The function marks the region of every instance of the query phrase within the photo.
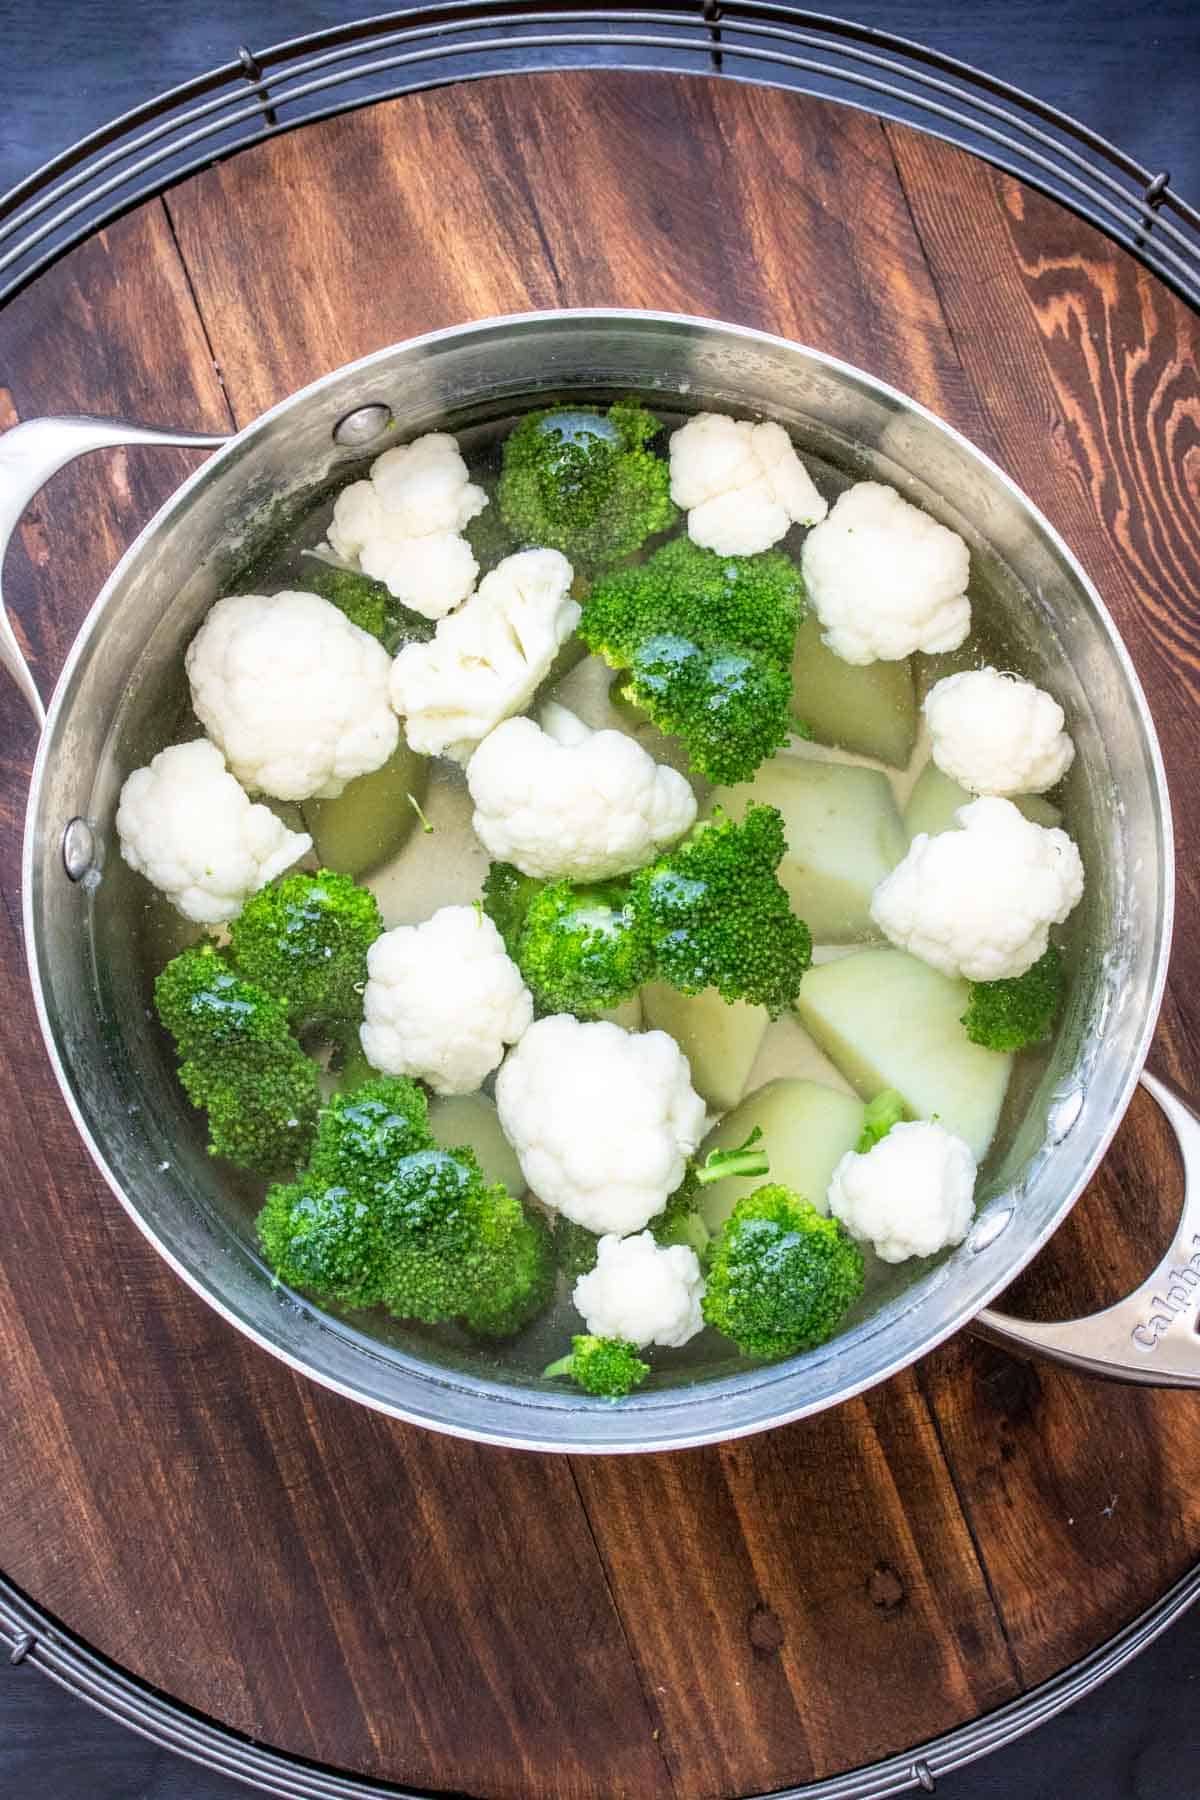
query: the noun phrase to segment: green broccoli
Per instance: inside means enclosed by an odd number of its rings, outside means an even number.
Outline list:
[[[745,1354],[762,1358],[783,1356],[818,1345],[830,1337],[863,1287],[863,1259],[858,1247],[836,1220],[823,1217],[812,1205],[783,1185],[766,1185],[738,1201],[710,1252],[703,1308],[704,1321],[730,1337]]]
[[[729,1177],[757,1178],[770,1172],[767,1152],[759,1147],[763,1135],[760,1127],[755,1127],[743,1143],[734,1149],[715,1149],[701,1162],[691,1161],[680,1185],[669,1198],[663,1211],[650,1221],[648,1228],[659,1244],[665,1247],[678,1244],[692,1249],[703,1264],[706,1260],[713,1234],[698,1208],[698,1194],[702,1187]]]
[[[669,495],[669,464],[645,447],[659,429],[659,421],[635,399],[612,404],[607,413],[566,404],[526,414],[511,432],[504,445],[497,500],[501,517],[519,545],[556,548],[587,572],[609,567],[639,549],[648,537],[673,526],[679,514]]]
[[[517,540],[502,518],[492,485],[485,481],[484,485],[489,495],[489,504],[468,522],[462,532],[477,562],[480,579],[518,548]]]
[[[578,887],[564,878],[545,885],[531,900],[512,954],[541,1014],[568,1012],[587,1019],[631,996],[653,973],[653,958],[648,936],[630,907],[628,885],[616,881]]]
[[[473,1288],[462,1310],[462,1322],[474,1335],[485,1338],[509,1338],[521,1330],[547,1306],[554,1292],[556,1267],[552,1235],[546,1219],[499,1188],[490,1189],[494,1197],[490,1229],[471,1259],[469,1277]]]
[[[796,634],[806,609],[802,576],[796,563],[782,551],[769,551],[742,557],[725,557],[699,546],[685,535],[672,539],[641,564],[612,574],[595,584],[587,600],[579,632],[613,667],[630,668],[638,646],[655,636],[679,634],[688,638],[702,628],[705,643],[760,653],[784,668],[790,666]]]
[[[977,1044],[996,1051],[1013,1052],[1048,1038],[1063,998],[1065,982],[1061,953],[1051,945],[1039,960],[1019,977],[970,984],[968,1008],[962,1019],[968,1037]]]
[[[352,1307],[383,1305],[400,1318],[434,1322],[454,1319],[479,1336],[509,1336],[522,1328],[549,1299],[555,1275],[549,1230],[501,1185],[488,1183],[471,1149],[443,1149],[431,1139],[423,1090],[405,1078],[377,1077],[333,1098],[321,1115],[309,1167],[298,1181],[271,1189],[258,1221],[264,1252],[279,1276],[291,1284]]]
[[[309,1175],[334,1185],[342,1185],[359,1190],[384,1181],[401,1158],[434,1142],[428,1122],[428,1103],[424,1090],[410,1079],[371,1074],[356,1085],[333,1094],[321,1113],[308,1166]]]
[[[380,1253],[377,1229],[369,1206],[348,1188],[308,1180],[271,1186],[257,1221],[258,1234],[267,1261],[279,1278],[292,1287],[317,1293],[354,1309],[374,1305],[382,1299],[385,1259]]]
[[[811,937],[806,924],[792,913],[787,895],[775,874],[786,848],[782,817],[777,808],[751,803],[740,824],[721,813],[697,828],[686,842],[634,876],[629,903],[651,937],[657,975],[688,995],[713,985],[727,1002],[738,1000],[765,1006],[774,1018],[794,1002],[811,959]]]
[[[406,643],[428,641],[434,634],[436,623],[404,607],[391,593],[385,584],[356,571],[342,568],[312,556],[307,562],[303,579],[305,587],[339,608],[351,622],[379,640],[393,653]]]
[[[664,1248],[679,1245],[692,1249],[703,1264],[706,1259],[712,1235],[697,1205],[697,1185],[693,1171],[689,1169],[683,1181],[669,1198],[663,1211],[650,1220],[647,1227],[658,1244]]]
[[[155,982],[155,1003],[161,1021],[175,1039],[181,1059],[180,1081],[191,1102],[208,1113],[210,1152],[248,1169],[270,1173],[303,1162],[315,1127],[319,1102],[318,1070],[291,1033],[286,1006],[256,984],[241,979],[217,950],[206,944],[185,950],[167,964]]]
[[[894,1125],[902,1121],[905,1113],[905,1102],[896,1089],[883,1089],[866,1107],[861,1134],[855,1148],[857,1154],[866,1154],[887,1135]]]
[[[569,1376],[587,1393],[616,1400],[627,1395],[647,1377],[650,1367],[638,1357],[636,1346],[623,1340],[584,1335],[573,1336],[571,1353],[550,1364],[543,1372],[545,1378]]]
[[[397,1317],[434,1321],[456,1317],[470,1329],[488,1336],[513,1335],[546,1302],[553,1279],[553,1261],[548,1232],[499,1184],[487,1184],[474,1153],[466,1148],[448,1150],[434,1145],[409,1152],[392,1165],[385,1179],[370,1189],[389,1256],[382,1301]]]
[[[662,731],[682,738],[694,768],[715,782],[730,785],[750,778],[759,764],[804,728],[792,719],[791,659],[797,628],[805,612],[803,583],[796,563],[779,551],[738,558],[721,557],[681,536],[659,549],[644,564],[612,574],[596,584],[584,602],[579,633],[588,647],[625,675],[620,695],[644,710]]]
[[[595,1267],[598,1255],[599,1235],[558,1212],[553,1222],[553,1242],[557,1265],[573,1284],[579,1277],[588,1273]]]
[[[374,895],[345,875],[324,869],[315,874],[295,872],[253,894],[230,926],[231,953],[238,971],[285,1003],[297,1029],[315,1025],[342,1026],[361,1017],[362,993],[367,979],[366,952],[384,928]]]
[[[528,910],[544,884],[535,878],[524,875],[512,863],[492,862],[483,885],[481,906],[499,930],[507,952],[514,960]]]

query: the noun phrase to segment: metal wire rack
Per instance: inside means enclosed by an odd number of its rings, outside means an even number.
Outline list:
[[[247,1739],[194,1713],[130,1677],[51,1620],[0,1575],[0,1664],[27,1665],[153,1742],[281,1800],[419,1800],[411,1791],[306,1763]],[[1200,1593],[1199,1568],[1180,1580],[1153,1606],[1089,1656],[1010,1703],[913,1750],[868,1767],[760,1798],[764,1800],[886,1800],[890,1796],[936,1792],[941,1778],[1011,1742],[1057,1715],[1125,1666],[1189,1609]]]
[[[9,298],[60,255],[127,209],[201,167],[297,126],[382,99],[493,74],[590,67],[702,73],[812,93],[917,126],[977,154],[1062,203],[1128,250],[1186,301],[1200,308],[1200,213],[1171,189],[1169,171],[1152,172],[1099,135],[1056,109],[964,63],[881,30],[763,0],[684,0],[659,6],[513,5],[506,0],[438,1],[340,25],[255,52],[243,46],[230,61],[147,102],[71,146],[0,198],[0,303]]]

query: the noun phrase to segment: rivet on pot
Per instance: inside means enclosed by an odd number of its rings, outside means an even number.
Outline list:
[[[382,436],[394,423],[390,407],[382,403],[371,403],[358,408],[344,415],[333,427],[332,436],[335,443],[342,447],[362,448]]]
[[[94,833],[86,819],[76,816],[70,820],[65,828],[62,839],[62,858],[67,875],[74,883],[83,880],[96,865],[96,849]]]

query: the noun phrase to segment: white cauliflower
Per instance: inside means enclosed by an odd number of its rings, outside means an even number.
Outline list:
[[[805,539],[801,561],[808,596],[823,628],[823,641],[844,661],[862,666],[877,660],[901,660],[916,651],[939,653],[954,649],[965,640],[970,630],[969,553],[963,538],[906,501],[893,488],[866,481],[850,488],[839,497],[830,513]]]
[[[544,1204],[594,1232],[623,1236],[642,1229],[679,1185],[704,1129],[705,1104],[691,1087],[689,1063],[673,1040],[660,1030],[633,1034],[608,1021],[583,1022],[560,1013],[534,1023],[499,1070],[495,1092],[501,1126],[518,1156],[527,1183]]]
[[[691,540],[722,555],[747,555],[762,551],[781,540],[793,523],[812,524],[825,518],[829,506],[817,490],[784,429],[776,423],[755,424],[718,414],[699,414],[671,435],[670,446],[671,498],[688,513],[687,528]]]
[[[529,876],[592,881],[637,869],[689,829],[696,815],[696,802],[688,781],[672,768],[659,765],[632,738],[616,730],[592,731],[567,709],[552,703],[542,709],[540,725],[528,717],[508,719],[485,737],[467,766],[467,783],[475,805],[474,830],[494,860],[510,862]]]
[[[477,744],[505,718],[524,710],[548,672],[560,646],[576,630],[581,608],[568,596],[574,573],[568,560],[558,551],[539,548],[509,556],[484,578],[477,591],[459,611],[441,621],[431,642],[411,644],[402,649],[391,667],[391,700],[396,712],[406,719],[408,743],[418,752],[449,755],[464,762]]]
[[[389,659],[382,645],[329,602],[311,593],[285,590],[273,596],[237,595],[215,603],[188,649],[186,663],[195,712],[245,787],[286,800],[337,797],[352,779],[383,766],[397,746],[400,728],[388,702]]]
[[[986,796],[958,809],[959,826],[934,837],[919,833],[902,862],[874,889],[870,914],[890,941],[948,975],[983,982],[1019,976],[1047,951],[1049,925],[1063,922],[1082,896],[1085,876],[1077,847],[1064,831],[1031,823],[1010,800]]]
[[[974,793],[1002,795],[1045,792],[1062,778],[1074,759],[1074,744],[1064,729],[1064,711],[1053,697],[1029,681],[988,667],[947,676],[932,687],[922,706],[931,733],[933,762],[950,778]]]
[[[584,1320],[588,1333],[600,1337],[622,1339],[640,1349],[652,1343],[667,1347],[681,1347],[704,1328],[701,1306],[705,1286],[698,1258],[691,1248],[679,1245],[660,1247],[649,1231],[622,1239],[610,1234],[600,1238],[595,1267],[576,1281],[572,1302]]]
[[[935,1122],[898,1123],[864,1155],[851,1151],[842,1156],[834,1170],[827,1193],[829,1210],[856,1240],[871,1243],[878,1257],[889,1264],[932,1255],[944,1247],[962,1242],[973,1218],[976,1163],[968,1144]]]
[[[335,553],[385,585],[402,604],[430,619],[440,619],[472,593],[479,566],[461,531],[489,502],[483,489],[471,483],[454,436],[434,432],[386,452],[373,462],[368,479],[352,483],[338,495],[328,533],[328,544]]]
[[[152,883],[189,919],[213,925],[236,918],[246,898],[286,869],[311,847],[311,837],[290,831],[265,805],[252,803],[227,768],[219,749],[204,738],[159,751],[150,764],[131,773],[121,789],[116,821],[123,859]]]
[[[532,1022],[532,999],[494,924],[476,906],[445,906],[420,925],[397,927],[382,934],[369,948],[360,1040],[370,1066],[388,1074],[424,1079],[440,1095],[473,1093],[502,1059],[506,1045],[517,1042]]]

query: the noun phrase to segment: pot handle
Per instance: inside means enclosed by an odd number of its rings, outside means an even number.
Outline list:
[[[1062,1322],[1041,1323],[1017,1319],[990,1308],[980,1313],[971,1328],[1009,1351],[1050,1358],[1083,1372],[1154,1386],[1200,1387],[1200,1117],[1172,1086],[1145,1070],[1140,1081],[1161,1108],[1175,1132],[1183,1164],[1185,1190],[1182,1211],[1173,1241],[1163,1259],[1136,1291],[1098,1314]]]
[[[54,472],[84,453],[101,448],[135,445],[213,449],[228,441],[222,436],[156,430],[118,421],[84,417],[40,418],[22,422],[0,435],[0,661],[12,676],[40,727],[46,722],[44,704],[4,605],[2,586],[3,563],[8,544],[29,502]]]

